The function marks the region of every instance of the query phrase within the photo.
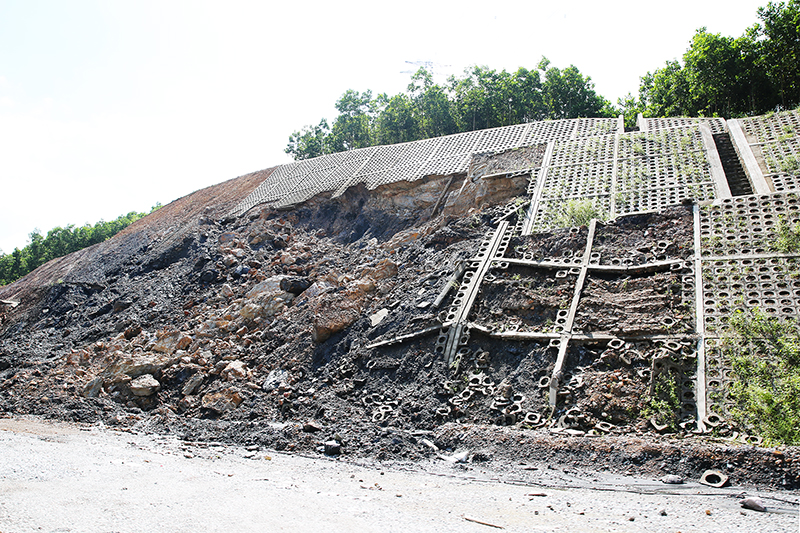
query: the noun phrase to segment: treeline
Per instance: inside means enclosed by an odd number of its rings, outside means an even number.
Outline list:
[[[285,152],[300,160],[331,153],[377,145],[404,142],[475,130],[548,119],[615,116],[618,111],[605,99],[595,92],[593,82],[573,66],[562,70],[552,66],[545,57],[534,71],[521,68],[512,73],[476,66],[460,77],[451,76],[445,86],[434,83],[431,74],[425,69],[418,70],[412,77],[406,92],[391,97],[386,94],[372,95],[372,91],[347,90],[335,104],[339,114],[331,127],[324,118],[317,126],[308,126],[292,134]]]
[[[742,36],[735,38],[710,33],[703,27],[696,32],[682,62],[668,61],[664,67],[642,77],[638,101],[629,96],[622,104],[628,115],[638,111],[649,117],[676,116],[719,116],[727,118],[759,114],[782,109],[790,109],[800,104],[800,0],[791,0],[786,3],[770,3],[756,11],[760,22],[748,28]]]
[[[630,94],[613,105],[595,92],[593,82],[573,65],[560,71],[544,57],[535,70],[521,68],[512,73],[475,66],[459,77],[451,76],[444,85],[435,84],[430,73],[423,68],[413,75],[406,92],[392,96],[347,90],[335,104],[339,114],[331,125],[324,118],[315,126],[307,126],[291,135],[285,151],[297,160],[364,147],[417,140],[456,133],[540,120],[625,115],[626,126],[633,126],[638,112],[647,117],[685,116],[721,116],[727,118],[765,113],[769,111],[792,108],[800,104],[800,0],[790,0],[785,3],[770,3],[756,12],[760,22],[747,29],[741,37],[735,38],[710,33],[704,28],[698,29],[681,61],[668,61],[665,66],[641,77],[638,97]]]
[[[118,233],[137,220],[147,215],[146,213],[131,212],[112,221],[106,222],[102,220],[93,225],[88,224],[78,227],[71,225],[51,229],[44,237],[38,229],[29,234],[30,243],[22,249],[17,248],[10,254],[0,254],[0,285],[8,284],[22,277],[31,272],[41,265],[55,258],[60,257],[106,240]],[[161,207],[160,202],[151,209],[151,213]]]

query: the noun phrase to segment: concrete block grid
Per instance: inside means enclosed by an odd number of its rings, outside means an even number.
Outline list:
[[[735,348],[727,343],[731,330],[728,320],[737,311],[758,309],[770,317],[781,319],[795,319],[800,308],[800,253],[783,253],[775,247],[780,223],[791,227],[800,222],[800,193],[791,193],[731,198],[700,209],[703,329],[707,417],[711,424],[717,424],[732,412],[734,404],[730,393],[734,376],[729,351]],[[735,347],[737,352],[755,353],[755,346]],[[759,437],[744,434],[742,438],[747,442],[759,443]]]
[[[781,192],[800,190],[800,111],[794,110],[774,114],[727,121],[746,171],[756,191],[760,193]]]
[[[725,119],[714,117],[706,118],[684,117],[645,118],[640,114],[636,121],[640,131],[651,131],[678,128],[700,124],[706,125],[714,135],[727,132],[727,127]]]
[[[545,418],[570,408],[560,400],[569,392],[569,381],[579,375],[580,347],[589,344],[603,347],[628,360],[646,358],[652,362],[651,371],[663,371],[679,377],[681,407],[679,415],[683,429],[697,433],[709,432],[725,422],[734,407],[731,396],[733,376],[726,340],[731,331],[727,320],[737,310],[757,309],[777,319],[794,319],[800,306],[800,253],[784,253],[775,248],[779,224],[794,225],[800,223],[800,192],[717,199],[713,203],[693,204],[693,233],[689,241],[660,241],[648,250],[638,247],[626,255],[608,255],[598,243],[614,240],[613,232],[623,230],[593,221],[589,228],[571,228],[569,236],[559,235],[558,249],[536,239],[548,233],[534,233],[526,246],[513,237],[504,255],[495,258],[481,282],[488,285],[498,279],[514,279],[520,291],[531,289],[544,297],[534,316],[512,311],[490,323],[467,323],[465,341],[459,348],[467,350],[470,330],[499,338],[549,342],[554,370],[547,384],[551,389],[549,404],[538,406]],[[656,314],[646,336],[616,331],[597,319],[589,288],[597,280],[612,284],[615,275],[634,288],[638,275],[660,277],[659,283],[680,283],[682,300],[669,312]],[[647,227],[647,219],[626,224],[624,231],[636,233]],[[739,439],[748,443],[759,443],[761,438],[740,427]],[[486,296],[475,305],[492,307],[493,291],[478,289]],[[744,348],[755,354],[753,345]]]
[[[558,418],[557,428],[568,429],[579,413],[564,403],[576,379],[580,381],[582,347],[588,344],[622,360],[651,361],[650,373],[667,372],[680,379],[681,425],[687,431],[704,433],[719,425],[729,413],[730,366],[721,347],[727,328],[726,319],[734,309],[758,307],[773,316],[793,316],[800,300],[800,256],[776,253],[771,247],[778,222],[800,223],[800,197],[776,194],[731,198],[712,136],[729,127],[723,119],[640,119],[641,132],[622,133],[618,119],[578,119],[528,124],[335,154],[282,166],[236,209],[239,214],[260,203],[286,207],[327,191],[337,196],[352,185],[363,184],[369,189],[400,180],[413,181],[427,175],[469,174],[473,154],[496,152],[547,142],[547,149],[540,168],[514,170],[531,172],[528,209],[523,217],[518,206],[511,206],[482,244],[477,255],[465,264],[458,289],[440,316],[442,326],[433,348],[458,372],[461,358],[471,353],[470,340],[476,335],[540,343],[552,361],[552,375],[542,379],[543,398],[517,402],[524,420],[506,413],[507,423]],[[646,333],[629,332],[595,320],[588,288],[620,280],[649,279],[679,288],[680,297],[652,318]],[[757,168],[746,169],[755,190],[772,192],[782,173],[770,172],[798,155],[796,136],[789,136],[788,128],[798,132],[796,114],[732,121],[731,135],[746,166],[748,151]],[[615,227],[601,222],[628,215],[647,215],[687,201],[693,204],[693,237],[686,242],[659,241],[649,249],[633,248],[621,255],[608,254],[594,239],[610,239]],[[509,295],[491,292],[495,281],[511,279],[516,292],[533,291],[544,298],[535,313],[511,312],[480,324],[475,311]],[[588,227],[572,228],[556,249],[520,243],[554,228],[570,202],[590,200],[598,216]],[[758,437],[741,436],[749,442]]]
[[[330,193],[334,196],[340,195],[348,188],[362,183],[371,190],[379,186],[399,181],[413,181],[432,175],[466,174],[472,154],[488,152],[500,152],[511,149],[545,143],[556,139],[581,138],[611,133],[621,129],[621,121],[617,119],[588,118],[538,122],[464,133],[413,142],[366,148],[322,156],[281,166],[234,209],[232,215],[241,214],[255,206],[263,204],[284,207],[299,203],[322,193]]]
[[[684,238],[640,246],[626,254],[611,254],[605,241],[614,239],[619,228],[592,221],[588,227],[576,227],[555,233],[537,233],[527,237],[515,236],[513,226],[505,221],[488,235],[474,258],[469,261],[457,293],[440,318],[443,322],[434,350],[448,361],[455,374],[459,372],[462,359],[477,349],[473,344],[476,335],[499,339],[534,342],[547,347],[545,355],[553,372],[540,380],[541,398],[530,397],[520,401],[517,415],[507,412],[502,420],[506,424],[520,423],[532,425],[528,418],[549,422],[555,431],[568,430],[578,435],[579,420],[585,415],[567,400],[580,385],[587,360],[585,346],[604,357],[650,366],[639,370],[648,373],[670,373],[680,384],[680,423],[687,431],[706,432],[704,398],[697,400],[705,387],[698,386],[698,339],[693,312],[696,302],[694,231],[690,229]],[[610,283],[635,299],[643,287],[681,285],[679,303],[661,309],[650,318],[646,333],[623,331],[613,313],[598,321],[591,287]],[[652,221],[646,216],[626,227],[624,231],[644,233]],[[691,228],[699,214],[689,212],[683,223]],[[591,431],[611,431],[611,426],[601,425]]]
[[[532,200],[527,232],[547,230],[560,224],[566,209],[574,208],[576,201],[590,202],[600,220],[609,220],[621,215],[657,210],[686,201],[706,201],[730,196],[727,184],[710,130],[704,122],[692,121],[683,127],[643,132],[633,132],[579,139],[562,139],[553,141],[552,157],[545,157],[542,170],[543,181],[537,190],[530,191]]]

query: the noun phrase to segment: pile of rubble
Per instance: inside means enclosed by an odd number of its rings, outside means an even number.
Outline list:
[[[579,258],[589,231],[585,226],[515,237],[507,245],[511,264],[487,269],[474,307],[468,311],[469,346],[457,345],[451,362],[437,349],[466,268],[501,219],[521,224],[529,174],[506,179],[480,180],[449,176],[385,185],[372,192],[357,186],[336,199],[318,197],[292,209],[255,208],[237,218],[223,215],[259,181],[250,176],[180,199],[83,255],[81,262],[67,258],[0,290],[0,298],[23,304],[6,308],[0,341],[0,411],[13,414],[33,414],[109,425],[122,429],[172,432],[188,440],[227,440],[275,448],[388,459],[418,459],[468,447],[473,461],[547,454],[555,462],[599,464],[626,472],[633,465],[655,472],[664,469],[690,476],[729,458],[731,476],[795,488],[800,482],[797,451],[787,450],[776,467],[773,453],[698,441],[697,421],[691,419],[691,405],[673,426],[646,411],[658,372],[683,372],[682,361],[693,356],[692,347],[645,336],[686,331],[693,317],[686,304],[684,263],[692,233],[691,206],[677,206],[658,214],[638,215],[597,226],[598,249],[615,269],[657,262],[661,271],[590,277],[573,318],[587,339],[559,352],[559,321],[571,304]],[[559,269],[531,271],[525,261],[549,261],[558,254]]]

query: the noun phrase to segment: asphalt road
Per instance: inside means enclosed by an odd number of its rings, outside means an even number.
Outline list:
[[[476,466],[442,461],[420,465],[360,465],[324,458],[311,458],[216,444],[184,443],[174,439],[26,419],[0,419],[0,533],[35,531],[60,532],[138,532],[142,531],[201,532],[291,531],[296,532],[488,532],[500,530],[525,532],[608,531],[631,532],[799,532],[798,493],[746,491],[740,487],[713,490],[698,484],[668,485],[652,480],[594,475],[575,477],[542,468],[537,483],[521,483]],[[765,514],[740,508],[739,501],[742,492],[763,498],[769,509]]]

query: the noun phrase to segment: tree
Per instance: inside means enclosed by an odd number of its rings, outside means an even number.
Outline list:
[[[104,241],[118,233],[137,220],[144,217],[146,213],[131,212],[110,222],[100,221],[93,225],[87,224],[77,228],[73,225],[52,228],[45,238],[38,229],[34,229],[29,235],[30,243],[22,249],[17,248],[9,255],[0,255],[0,285],[11,283],[51,260]],[[152,208],[151,213],[162,206],[158,203]]]
[[[618,99],[617,105],[621,113],[624,117],[624,123],[626,128],[634,128],[636,125],[638,114],[642,112],[643,110],[641,103],[630,92],[625,96]]]
[[[433,83],[432,76],[427,70],[421,68],[412,76],[412,80],[408,87],[414,111],[420,132],[420,139],[429,138],[457,133],[458,129],[452,114],[451,103],[444,89],[440,86]]]
[[[762,23],[748,28],[742,36],[735,38],[709,33],[704,27],[697,30],[688,49],[683,56],[683,65],[677,61],[668,61],[664,67],[642,77],[640,85],[640,105],[646,116],[716,116],[731,117],[763,113],[778,108],[790,108],[800,103],[800,0],[791,0],[787,3],[770,3],[757,11]]]
[[[405,94],[398,94],[390,99],[384,93],[378,97],[385,103],[377,118],[374,137],[377,144],[392,144],[416,140],[420,138],[420,126],[415,115],[413,101]]]
[[[486,67],[476,66],[466,70],[462,78],[451,77],[449,81],[454,113],[459,131],[469,131],[539,120],[545,116],[542,100],[540,75],[538,71],[529,71],[521,67],[514,74],[503,71],[497,72]]]
[[[516,72],[496,71],[484,66],[476,66],[466,69],[462,77],[451,77],[444,86],[435,83],[430,72],[423,68],[413,74],[406,92],[391,97],[382,93],[373,99],[371,91],[347,90],[335,104],[339,114],[330,129],[324,119],[317,127],[307,126],[291,135],[285,152],[299,160],[326,154],[381,144],[405,142],[475,130],[517,124],[536,120],[596,116],[614,116],[617,112],[608,101],[596,94],[590,77],[584,77],[574,65],[562,71],[550,65],[544,57],[537,70],[519,68]]]
[[[327,121],[323,118],[317,126],[305,126],[301,131],[295,132],[291,135],[285,153],[289,154],[296,160],[308,159],[326,154],[326,137],[329,135],[330,131]]]
[[[788,3],[776,3],[770,2],[764,7],[758,8],[758,15],[764,26],[756,25],[756,33],[765,38],[763,42],[763,50],[766,69],[770,78],[777,87],[780,97],[780,104],[785,109],[792,107],[800,102],[800,0],[789,0]]]
[[[543,100],[548,119],[564,119],[584,117],[594,117],[613,116],[610,103],[594,91],[594,85],[590,77],[584,77],[575,66],[570,66],[562,71],[555,67],[549,67],[549,61],[545,57],[540,63],[539,69],[545,73],[545,79],[542,86]]]
[[[326,140],[330,152],[338,152],[371,146],[371,125],[373,112],[372,93],[368,90],[362,93],[352,90],[347,90],[336,103],[335,107],[340,113],[334,122],[331,133]]]

